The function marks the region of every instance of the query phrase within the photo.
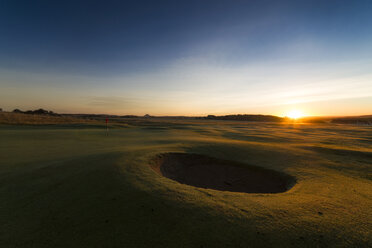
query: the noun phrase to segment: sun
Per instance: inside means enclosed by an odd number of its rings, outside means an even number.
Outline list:
[[[292,119],[296,119],[300,118],[304,116],[302,112],[298,110],[292,110],[286,114],[286,116]]]

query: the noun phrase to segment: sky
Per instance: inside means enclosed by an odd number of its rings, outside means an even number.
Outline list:
[[[271,114],[282,116],[295,109],[307,115],[327,116],[372,114],[372,0],[341,1],[238,1],[200,1],[107,1],[36,1],[0,0],[0,108],[10,111],[16,108],[24,110],[42,108],[61,113],[100,113],[124,115],[130,114],[175,115]]]

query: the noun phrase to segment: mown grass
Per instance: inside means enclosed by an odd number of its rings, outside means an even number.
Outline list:
[[[107,137],[104,126],[85,128],[77,126],[0,126],[0,247],[368,247],[372,245],[372,190],[371,173],[372,127],[323,124],[270,124],[215,121],[165,121],[157,122],[142,120],[128,121],[128,128],[111,128]],[[167,152],[191,152],[244,163],[285,172],[297,178],[297,184],[288,192],[276,194],[252,194],[223,192],[183,185],[156,174],[148,165],[148,160],[157,154]]]

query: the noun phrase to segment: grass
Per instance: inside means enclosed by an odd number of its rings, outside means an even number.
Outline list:
[[[165,120],[158,121],[148,120],[126,120],[122,127],[111,128],[107,137],[103,126],[84,124],[76,126],[63,125],[0,125],[0,247],[269,247],[370,247],[372,243],[372,131],[372,127],[325,124],[270,124],[221,121]],[[180,184],[157,174],[148,166],[148,160],[157,154],[167,152],[190,152],[239,162],[287,173],[297,178],[297,184],[288,192],[276,194],[246,194],[197,188]]]

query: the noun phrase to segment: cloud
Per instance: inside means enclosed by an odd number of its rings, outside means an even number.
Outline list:
[[[139,99],[114,96],[92,96],[88,97],[85,97],[86,101],[85,101],[87,106],[90,107],[101,109],[114,110],[122,109],[122,110],[139,107],[140,103]]]

